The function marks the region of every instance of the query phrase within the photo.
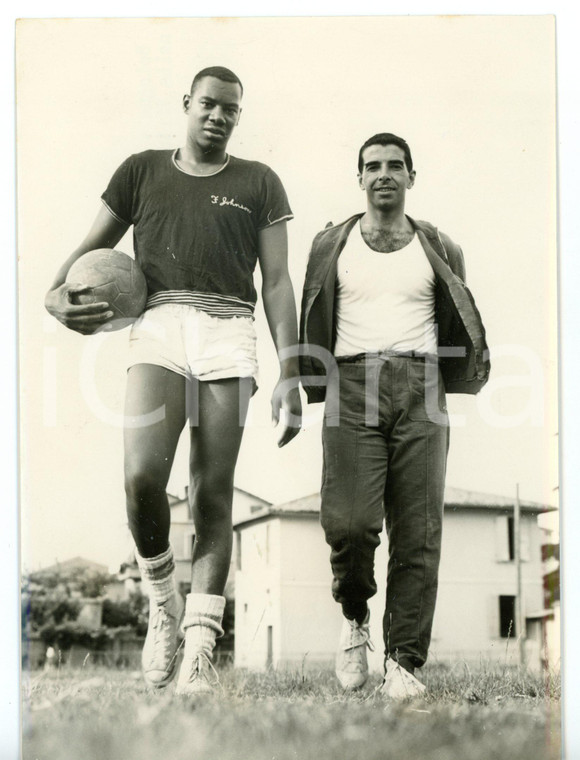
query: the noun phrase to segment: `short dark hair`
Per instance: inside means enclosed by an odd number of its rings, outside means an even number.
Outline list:
[[[363,169],[363,153],[365,149],[373,145],[379,145],[383,146],[392,145],[396,145],[404,151],[406,168],[409,172],[413,170],[413,163],[410,148],[406,141],[402,138],[390,133],[379,133],[366,140],[360,149],[358,159],[358,168],[359,174]]]
[[[240,80],[234,72],[222,66],[211,66],[203,69],[196,74],[192,82],[190,90],[190,94],[193,94],[194,89],[201,80],[207,77],[211,77],[216,78],[222,81],[239,84],[241,91],[243,95],[243,86]]]

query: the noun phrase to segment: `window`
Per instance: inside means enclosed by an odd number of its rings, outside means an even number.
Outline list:
[[[498,515],[495,519],[495,550],[496,560],[500,562],[506,562],[510,560],[510,548],[508,544],[509,531],[508,524],[508,517],[503,515]]]
[[[242,533],[239,529],[235,534],[236,538],[236,569],[241,571],[242,567]]]
[[[178,590],[182,597],[184,597],[184,598],[190,593],[191,589],[191,583],[188,581],[180,581],[178,585]]]
[[[515,638],[518,634],[516,627],[515,616],[515,606],[516,596],[500,596],[499,599],[500,625],[500,636],[503,638]]]
[[[195,540],[195,534],[191,533],[186,533],[184,536],[184,552],[183,559],[191,559],[193,555],[193,551]]]
[[[498,515],[495,519],[495,552],[496,560],[500,562],[511,562],[515,561],[516,545],[515,524],[514,517],[509,515]],[[520,558],[522,562],[526,562],[530,560],[530,521],[523,516],[520,523]]]
[[[273,627],[268,625],[267,630],[267,657],[266,666],[270,669],[273,665]]]
[[[515,544],[514,521],[514,517],[507,517],[508,543],[508,552],[509,560],[515,560]]]

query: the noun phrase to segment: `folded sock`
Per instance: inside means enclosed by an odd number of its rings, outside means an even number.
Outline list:
[[[175,594],[175,566],[173,553],[171,545],[166,551],[154,557],[148,558],[142,557],[135,548],[135,557],[142,576],[143,583],[151,599],[158,604],[162,604]]]
[[[217,637],[224,635],[222,623],[225,606],[225,597],[216,595],[189,593],[186,598],[185,612],[182,625],[185,635],[184,658],[193,657],[201,652],[211,658]]]

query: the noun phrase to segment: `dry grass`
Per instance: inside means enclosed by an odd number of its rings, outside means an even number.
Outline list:
[[[23,760],[175,760],[215,758],[222,760],[385,760],[496,760],[554,760],[560,757],[560,730],[559,677],[543,678],[516,670],[482,665],[475,670],[461,664],[452,669],[443,667],[424,668],[423,679],[430,690],[427,697],[407,704],[386,704],[375,691],[381,682],[377,676],[358,694],[344,694],[329,671],[249,673],[228,668],[220,672],[223,691],[210,699],[195,702],[174,698],[170,688],[164,693],[150,693],[137,673],[91,669],[34,674],[23,679]]]

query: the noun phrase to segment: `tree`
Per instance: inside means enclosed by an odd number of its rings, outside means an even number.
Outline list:
[[[53,624],[57,625],[67,621],[75,621],[81,609],[81,600],[72,598],[68,584],[53,573],[44,577],[40,576],[23,576],[23,581],[21,589],[21,619],[23,631],[39,632],[46,624]]]
[[[103,602],[102,622],[103,626],[110,628],[115,628],[129,626],[134,629],[137,634],[144,635],[147,629],[148,600],[140,590],[131,594],[128,599],[117,602],[106,598]]]

